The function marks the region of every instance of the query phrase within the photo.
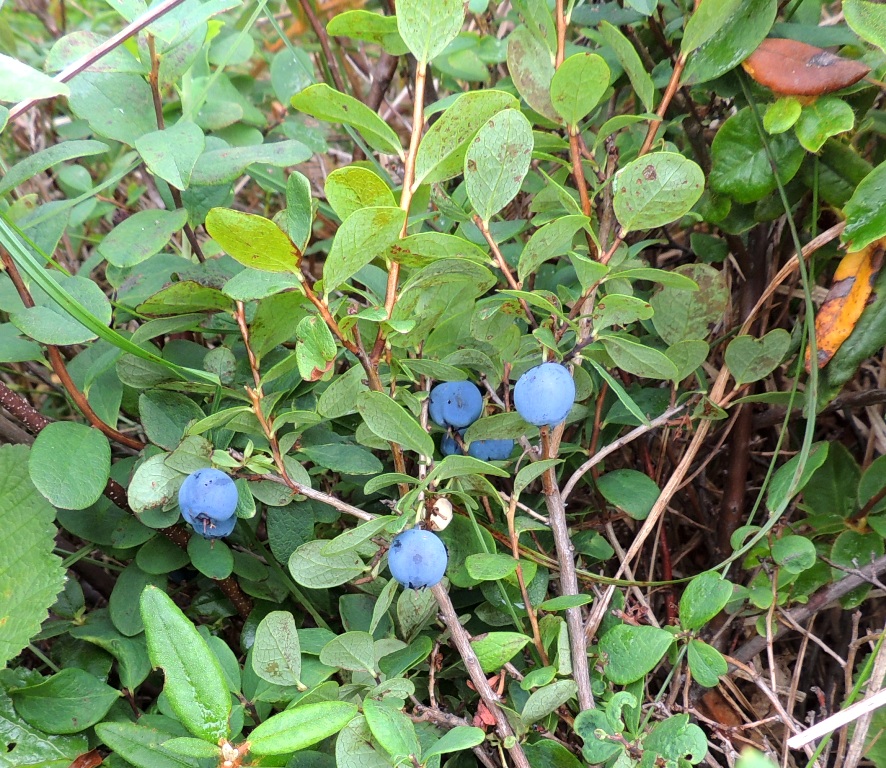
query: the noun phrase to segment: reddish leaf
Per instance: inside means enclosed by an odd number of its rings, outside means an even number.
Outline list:
[[[873,286],[884,261],[885,238],[872,243],[862,250],[847,254],[839,264],[833,278],[833,284],[817,314],[815,324],[819,369],[825,366],[852,332],[870,298]],[[811,368],[809,348],[806,349],[806,370]]]
[[[794,40],[769,38],[765,40],[741,65],[754,80],[779,94],[801,96],[818,96],[851,86],[870,73],[870,68],[857,61],[843,58],[823,49]]]

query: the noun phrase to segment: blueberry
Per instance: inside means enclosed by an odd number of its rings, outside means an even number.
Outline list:
[[[471,443],[468,450],[468,454],[475,458],[486,461],[503,461],[509,459],[514,447],[514,441],[510,439],[502,439],[498,440],[493,439],[489,440],[476,440]]]
[[[514,392],[514,405],[521,416],[528,422],[536,426],[554,426],[565,419],[574,403],[576,391],[574,381],[568,370],[558,363],[548,362],[530,369],[518,379]]]
[[[236,515],[224,520],[213,520],[204,516],[190,523],[195,532],[207,539],[213,539],[224,538],[231,534],[236,524],[237,520]]]
[[[208,468],[196,471],[187,477],[179,489],[178,500],[183,518],[200,534],[205,536],[207,531],[225,531],[221,533],[213,533],[209,537],[216,538],[228,535],[233,529],[236,519],[233,517],[238,503],[238,492],[234,481],[225,473],[215,469]]]
[[[467,427],[480,417],[483,406],[482,396],[477,386],[468,381],[459,381],[455,382],[445,382],[438,385],[431,391],[429,401],[429,416],[435,423],[444,428],[451,427],[460,428]]]
[[[415,589],[435,586],[444,576],[448,560],[448,555],[442,540],[431,531],[414,528],[403,531],[393,539],[388,554],[388,564],[392,577],[405,587]]]
[[[452,455],[464,455],[464,452],[451,434],[448,432],[442,437],[440,447],[441,453],[444,457]],[[463,437],[465,430],[459,430],[459,434]]]

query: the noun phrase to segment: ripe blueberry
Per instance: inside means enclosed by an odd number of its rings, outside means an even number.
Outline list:
[[[435,586],[444,576],[448,560],[448,555],[442,540],[433,532],[415,528],[402,531],[393,539],[388,554],[388,564],[392,577],[406,588],[416,589]]]
[[[444,428],[451,427],[460,428],[467,427],[480,417],[483,405],[482,397],[480,391],[471,381],[459,381],[455,382],[445,382],[438,385],[431,391],[429,401],[429,416],[435,423]]]
[[[198,519],[190,523],[195,532],[207,539],[213,539],[224,538],[231,534],[236,524],[237,520],[237,516],[233,516],[225,520],[212,520],[207,518]]]
[[[440,449],[443,456],[458,455],[463,455],[464,452],[451,434],[448,431],[441,439]],[[459,434],[463,437],[465,430],[459,430]]]
[[[469,445],[468,454],[473,457],[485,461],[503,461],[509,459],[514,447],[514,441],[510,439],[491,439],[489,440],[475,440]]]
[[[234,481],[225,473],[215,469],[208,468],[196,471],[187,477],[179,489],[178,500],[183,517],[199,533],[203,535],[205,531],[226,530],[225,533],[215,534],[211,537],[227,536],[233,529],[235,521],[234,514],[238,501],[238,492]]]
[[[574,381],[568,370],[558,363],[548,362],[535,367],[527,371],[518,379],[514,392],[514,405],[521,416],[528,422],[536,426],[554,426],[565,419],[574,403],[576,392]]]

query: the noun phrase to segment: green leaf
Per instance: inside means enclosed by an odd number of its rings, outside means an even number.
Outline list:
[[[612,723],[612,719],[604,709],[591,709],[580,712],[574,721],[574,730],[583,740],[582,754],[586,762],[594,765],[603,763],[617,755],[624,754],[624,747],[615,739],[607,737],[614,736],[621,731],[621,723]]]
[[[56,736],[48,735],[31,726],[16,713],[11,698],[0,689],[0,745],[3,749],[3,768],[16,768],[20,766],[39,766],[43,768],[67,768],[74,763],[77,758],[89,750],[89,743],[85,736]]]
[[[328,203],[342,221],[359,209],[369,207],[397,207],[393,193],[387,183],[372,170],[358,166],[347,166],[335,170],[327,176],[325,183],[325,192]]]
[[[220,580],[230,576],[234,567],[234,559],[230,548],[222,541],[207,539],[195,532],[189,539],[187,551],[192,564],[201,574],[215,580]]]
[[[645,520],[660,495],[660,490],[656,483],[644,473],[630,469],[619,469],[603,474],[596,481],[598,490],[609,503],[624,511],[632,518],[636,520]]]
[[[73,320],[67,311],[50,297],[41,293],[35,296],[36,306],[11,313],[10,320],[26,335],[42,343],[63,346],[84,343],[95,338],[96,334],[93,329],[80,322]],[[45,271],[46,278],[54,282],[59,290],[63,291],[67,298],[77,301],[97,321],[106,326],[110,324],[112,312],[110,302],[102,290],[94,281],[82,276],[67,276],[55,271]]]
[[[228,720],[231,712],[231,700],[224,674],[217,658],[193,625],[169,597],[159,589],[149,586],[141,596],[141,609],[149,655],[153,665],[163,669],[165,676],[164,692],[173,711],[193,735],[214,742],[231,735]]]
[[[374,675],[377,667],[374,648],[374,639],[368,632],[358,631],[351,631],[338,636],[325,645],[320,653],[320,662],[329,666],[354,671],[364,671]]]
[[[423,456],[432,456],[434,448],[433,440],[408,411],[383,392],[364,392],[357,398],[357,409],[372,433],[385,440],[396,443]]]
[[[824,464],[829,451],[829,442],[822,441],[813,445],[807,458],[801,453],[796,455],[789,460],[776,471],[771,480],[766,499],[767,508],[772,512],[781,511],[794,495],[802,491],[806,484],[818,468]],[[797,473],[801,460],[804,460],[801,471]]]
[[[654,311],[652,322],[657,332],[666,343],[675,344],[682,341],[704,339],[709,335],[711,328],[722,320],[728,304],[729,294],[724,274],[707,264],[691,264],[677,267],[673,275],[691,279],[697,287],[693,290],[667,286],[654,293],[650,300]]]
[[[852,129],[855,121],[855,117],[852,107],[839,97],[826,95],[818,98],[812,103],[804,106],[795,128],[797,137],[801,145],[809,152],[817,153],[829,138]]]
[[[298,634],[292,614],[285,611],[272,611],[263,618],[256,629],[252,653],[252,668],[259,677],[275,685],[294,686],[302,685],[300,679],[301,669],[301,652]]]
[[[203,154],[205,147],[205,140],[203,132],[195,123],[182,119],[173,126],[146,134],[136,139],[135,146],[147,166],[149,171],[179,190],[188,189],[192,173],[199,157]]]
[[[589,224],[589,219],[582,215],[565,215],[537,229],[532,235],[521,252],[518,264],[518,280],[522,282],[539,267],[542,263],[566,254],[572,247],[574,237],[577,232]]]
[[[696,84],[709,81],[719,77],[735,67],[757,48],[769,31],[775,19],[777,8],[777,0],[722,0],[705,9],[698,8],[688,23],[681,50],[685,54],[690,54],[681,82],[685,84]]]
[[[326,323],[319,316],[312,315],[302,319],[297,326],[296,333],[298,341],[296,348],[296,358],[300,376],[307,381],[315,381],[321,378],[330,371],[337,354],[337,348],[336,343]]]
[[[218,761],[220,757],[220,747],[199,739],[188,737],[177,737],[168,740],[162,743],[162,748],[179,755],[200,759],[214,759]]]
[[[137,515],[149,509],[167,506],[175,499],[179,488],[184,479],[182,474],[166,464],[166,454],[153,455],[137,467],[127,490],[127,495],[130,506]]]
[[[855,511],[860,479],[862,473],[858,463],[851,453],[842,443],[835,442],[830,445],[826,459],[819,469],[813,474],[806,485],[803,505],[815,514],[836,515],[845,519]]]
[[[483,125],[468,149],[465,158],[465,183],[467,195],[474,209],[483,221],[487,222],[516,196],[528,171],[534,140],[530,123],[518,110],[508,109],[499,113]]]
[[[136,563],[130,563],[117,578],[109,602],[109,614],[114,627],[122,634],[128,637],[134,637],[145,631],[139,608],[139,600],[142,593],[149,584],[160,587],[165,583],[165,573],[163,579],[158,579],[142,570]],[[176,550],[181,551],[177,546]]]
[[[858,504],[860,508],[866,506],[868,502],[881,492],[886,482],[886,457],[882,456],[873,461],[865,470],[858,483]],[[870,510],[869,515],[886,510],[886,499],[880,499]],[[829,452],[836,450],[839,443],[834,443]]]
[[[93,675],[79,668],[67,668],[36,685],[12,690],[11,694],[17,712],[31,725],[47,733],[58,734],[69,734],[83,731],[101,720],[122,693],[107,685]]]
[[[718,685],[720,676],[727,674],[728,670],[728,664],[719,651],[701,640],[691,639],[688,644],[687,653],[687,660],[693,679],[702,686],[712,688]]]
[[[711,149],[713,166],[709,177],[709,186],[715,191],[728,195],[741,204],[756,202],[777,189],[777,181],[757,127],[753,111],[748,107],[731,116],[720,128],[713,140]],[[795,176],[806,154],[793,133],[783,133],[770,137],[768,141],[780,182],[784,185]]]
[[[105,722],[96,726],[96,733],[100,739],[118,755],[136,768],[197,768],[200,764],[193,760],[163,746],[166,741],[170,740],[172,734],[153,728],[129,722]]]
[[[223,208],[212,208],[206,216],[206,229],[216,242],[232,257],[247,267],[270,272],[289,272],[300,274],[300,252],[285,233],[273,222],[261,216]]]
[[[693,765],[701,762],[707,753],[707,737],[705,733],[699,726],[689,722],[689,714],[672,716],[657,723],[653,729],[644,740],[644,747],[665,760],[667,764],[679,764],[684,761]]]
[[[391,768],[392,764],[388,756],[373,746],[371,732],[362,715],[358,715],[346,726],[342,729],[336,740],[335,749],[335,767],[340,768]]]
[[[149,390],[139,395],[139,414],[149,440],[155,444],[170,451],[174,450],[180,443],[189,424],[198,421],[204,417],[203,412],[194,400],[180,393],[161,390]]]
[[[470,141],[488,120],[505,109],[518,107],[518,102],[511,94],[497,90],[469,91],[460,95],[428,130],[420,144],[416,159],[415,184],[440,182],[461,174],[464,167],[464,156]]]
[[[498,671],[502,666],[516,655],[529,641],[529,637],[520,633],[508,632],[491,632],[481,637],[474,639],[471,643],[484,672],[488,674]]]
[[[544,459],[532,463],[525,466],[520,469],[514,481],[513,494],[518,495],[535,480],[549,469],[558,465],[563,460],[557,459]]]
[[[638,320],[650,319],[654,313],[651,304],[641,299],[631,296],[616,294],[608,294],[599,298],[595,305],[591,316],[593,321],[595,334],[614,325],[626,326]]]
[[[324,541],[323,554],[329,556],[333,556],[348,552],[357,548],[385,529],[387,525],[398,518],[391,516],[381,516],[363,523],[340,534],[330,541]]]
[[[468,556],[465,563],[469,576],[478,581],[493,581],[507,577],[517,569],[518,561],[509,555],[479,553]]]
[[[530,724],[540,720],[556,710],[562,705],[577,695],[577,686],[573,680],[560,680],[545,686],[541,687],[530,695],[521,712],[521,718],[524,723]]]
[[[53,98],[57,96],[68,96],[70,91],[67,85],[5,54],[0,54],[0,101],[17,102],[32,99],[42,99]]]
[[[533,110],[553,121],[558,121],[559,116],[552,103],[551,83],[555,73],[552,53],[546,44],[526,27],[519,26],[508,37],[507,59],[508,69],[519,94]]]
[[[344,443],[333,443],[326,445],[305,446],[300,452],[316,465],[337,472],[355,475],[379,475],[385,467],[372,453],[363,447]]]
[[[174,233],[182,229],[187,221],[187,210],[180,209],[174,211],[152,210],[138,211],[123,221],[102,239],[97,250],[110,264],[122,268],[132,267],[144,261],[164,248]]]
[[[608,89],[611,76],[610,69],[602,57],[593,53],[584,52],[574,54],[566,58],[554,74],[550,84],[550,97],[553,108],[563,119],[573,133],[577,131],[578,123],[594,110]]]
[[[873,169],[858,185],[849,201],[845,204],[846,226],[841,236],[841,240],[850,252],[859,251],[886,234],[886,161]]]
[[[324,589],[337,586],[358,576],[364,572],[365,568],[363,561],[352,550],[333,556],[323,555],[324,550],[329,542],[320,538],[299,546],[291,555],[288,564],[289,570],[294,580],[300,585],[315,589]]]
[[[337,230],[331,247],[323,266],[323,285],[324,293],[327,297],[361,269],[383,253],[387,248],[399,238],[406,218],[406,212],[396,207],[363,207],[348,217]]]
[[[438,55],[456,38],[464,22],[464,4],[459,0],[436,0],[432,4],[422,0],[400,0],[396,9],[397,28],[404,42],[420,64],[425,64]]]
[[[674,381],[679,383],[697,370],[707,358],[709,351],[709,346],[705,341],[694,339],[687,339],[672,345],[664,352],[675,365],[678,371]]]
[[[134,146],[138,138],[157,129],[150,85],[143,76],[135,74],[85,71],[81,73],[71,81],[68,104],[72,112],[78,117],[87,121],[93,132],[100,136]]]
[[[870,0],[844,0],[841,7],[846,21],[850,28],[865,40],[877,46],[882,50],[886,50],[886,8]]]
[[[318,83],[307,88],[294,96],[291,101],[293,107],[320,120],[348,125],[360,131],[369,146],[380,152],[397,156],[402,153],[399,137],[374,111],[356,99],[333,89],[324,83]]]
[[[771,134],[783,133],[795,125],[803,110],[803,104],[795,97],[788,96],[780,98],[768,106],[763,118],[764,129]]]
[[[327,31],[330,36],[340,36],[368,42],[378,44],[389,54],[393,56],[400,56],[410,51],[398,33],[397,20],[396,16],[384,16],[378,13],[362,10],[347,10],[334,16],[327,25]]]
[[[367,697],[363,703],[363,714],[375,740],[393,759],[396,764],[405,759],[421,757],[421,750],[412,721],[401,712],[395,709],[389,704]]]
[[[463,752],[482,743],[485,739],[485,733],[481,728],[464,726],[456,726],[447,732],[437,741],[422,752],[422,761],[427,765],[431,757],[452,752]]]
[[[97,429],[74,422],[55,422],[46,426],[37,437],[31,450],[28,463],[31,479],[36,487],[54,506],[66,509],[85,509],[100,498],[110,475],[111,463],[111,449],[107,437]]]
[[[575,755],[560,743],[547,739],[542,739],[532,744],[528,743],[524,744],[524,751],[530,765],[536,768],[582,768],[582,764]]]
[[[91,140],[74,140],[61,142],[26,157],[11,167],[0,181],[0,195],[5,194],[37,174],[65,161],[101,154],[108,150],[108,145],[102,142]]]
[[[275,167],[285,167],[300,164],[310,159],[312,155],[311,149],[301,142],[294,140],[285,140],[270,143],[248,146],[230,147],[203,152],[198,159],[192,171],[190,181],[191,186],[209,186],[229,184],[239,178],[248,167],[257,163]]]
[[[606,657],[605,676],[617,685],[626,685],[640,679],[656,667],[674,641],[674,636],[665,630],[645,625],[637,626],[620,623],[605,633],[599,642],[598,649]]]
[[[709,621],[715,617],[726,605],[733,595],[733,585],[716,572],[708,571],[693,578],[689,583],[680,599],[679,608],[680,621],[682,628],[690,630],[699,630]]]
[[[651,77],[646,71],[640,58],[631,42],[624,36],[618,28],[606,21],[601,21],[599,29],[606,44],[613,49],[616,57],[627,74],[630,81],[646,112],[651,112],[653,108],[654,92],[655,88]]]
[[[772,544],[771,553],[774,561],[788,572],[794,574],[798,574],[813,567],[817,561],[817,556],[815,545],[806,536],[794,535],[785,535]]]
[[[655,152],[636,159],[617,172],[613,182],[614,197],[613,202],[615,214],[622,227],[627,231],[656,228],[676,220],[688,212],[702,195],[705,182],[703,171],[697,164],[677,153],[669,152]]]
[[[583,595],[562,595],[542,602],[538,607],[543,610],[553,612],[559,611],[581,606],[592,603],[594,599],[592,595],[585,594]]]
[[[646,378],[659,379],[677,379],[677,369],[673,362],[663,353],[651,347],[639,342],[632,336],[626,335],[606,335],[600,339],[607,352],[618,367],[632,374]]]
[[[305,248],[310,237],[313,218],[313,211],[311,199],[311,189],[309,180],[301,173],[294,171],[289,176],[286,187],[286,206],[284,223],[285,229],[291,240],[301,251]]]
[[[791,335],[785,329],[774,329],[759,339],[747,335],[735,337],[729,344],[725,353],[725,362],[738,385],[760,380],[769,375],[783,360],[791,344]]]

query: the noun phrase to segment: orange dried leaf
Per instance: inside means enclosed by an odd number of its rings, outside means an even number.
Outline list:
[[[818,96],[848,87],[859,81],[870,72],[870,68],[857,61],[844,58],[823,49],[794,40],[769,38],[765,40],[741,65],[754,80],[779,94],[799,96]]]
[[[815,328],[818,353],[818,368],[825,366],[852,332],[871,296],[873,285],[883,264],[886,238],[881,238],[860,251],[849,253],[842,259],[835,272],[832,286],[816,317]],[[809,348],[806,350],[806,371],[811,369]]]

